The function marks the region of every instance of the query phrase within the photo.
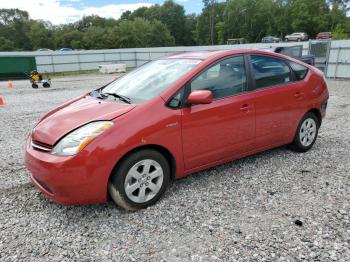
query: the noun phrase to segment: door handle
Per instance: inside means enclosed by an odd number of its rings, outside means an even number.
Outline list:
[[[294,95],[295,98],[298,99],[303,97],[304,95],[304,93],[302,92],[296,92]]]
[[[251,108],[248,104],[245,104],[240,107],[240,111],[245,112],[249,112]]]

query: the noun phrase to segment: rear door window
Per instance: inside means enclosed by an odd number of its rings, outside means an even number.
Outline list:
[[[251,55],[251,61],[253,74],[253,78],[255,81],[255,89],[260,89],[280,85],[286,84],[292,81],[291,77],[291,73],[290,69],[288,65],[284,60],[277,58],[269,56],[263,55]]]

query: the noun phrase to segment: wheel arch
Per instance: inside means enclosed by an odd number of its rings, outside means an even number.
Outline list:
[[[322,116],[320,110],[316,108],[313,108],[311,109],[307,112],[306,111],[306,115],[308,113],[312,113],[317,117],[319,124],[320,127],[322,123]]]
[[[149,144],[147,145],[143,145],[135,148],[129,151],[122,156],[116,163],[109,177],[108,181],[109,181],[112,175],[115,170],[119,166],[122,161],[132,154],[136,152],[148,149],[151,149],[156,151],[162,154],[166,159],[169,165],[171,174],[170,175],[170,179],[175,181],[176,177],[176,161],[172,153],[166,148],[162,146],[155,144]]]
[[[322,116],[319,109],[315,107],[313,107],[311,108],[299,117],[298,121],[293,129],[289,140],[292,141],[295,137],[297,130],[299,124],[302,119],[306,114],[310,113],[314,114],[317,118],[319,122],[319,127],[321,126],[322,120]]]

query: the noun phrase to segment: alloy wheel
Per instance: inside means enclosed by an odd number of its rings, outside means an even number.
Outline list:
[[[138,162],[130,168],[126,176],[124,185],[124,189],[127,197],[132,201],[136,203],[144,203],[149,201],[155,197],[162,187],[164,176],[163,170],[161,166],[157,161],[150,159],[146,159]]]
[[[308,119],[305,119],[300,128],[299,135],[300,143],[305,147],[307,147],[311,145],[315,139],[316,137],[317,128],[315,120],[311,118],[306,118]]]

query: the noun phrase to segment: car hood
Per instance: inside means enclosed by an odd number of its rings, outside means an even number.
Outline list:
[[[88,95],[68,102],[51,111],[40,120],[32,132],[32,140],[48,145],[53,146],[58,140],[71,131],[83,125],[93,121],[104,120],[111,120],[128,112],[135,108],[135,105],[123,104],[113,101],[106,101],[97,99]]]

